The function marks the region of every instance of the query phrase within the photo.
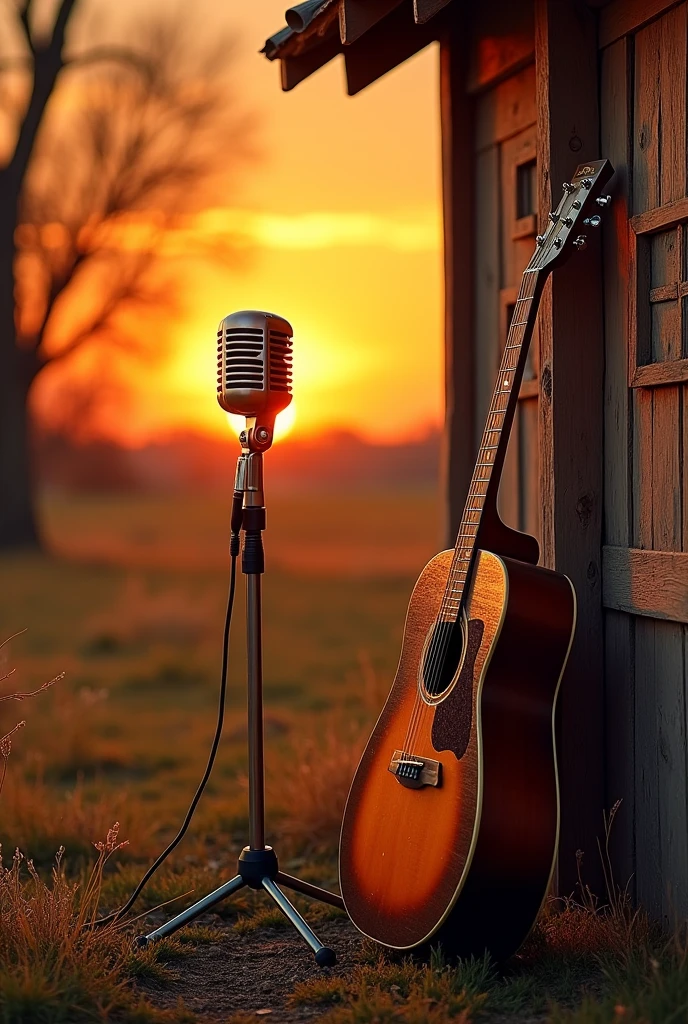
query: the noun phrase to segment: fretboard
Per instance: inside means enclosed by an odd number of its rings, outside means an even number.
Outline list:
[[[482,517],[487,498],[495,500],[531,338],[543,283],[541,270],[528,267],[524,273],[518,297],[515,304],[495,386],[455,546],[454,554],[442,606],[441,618],[455,620],[459,614],[466,584],[471,571]]]

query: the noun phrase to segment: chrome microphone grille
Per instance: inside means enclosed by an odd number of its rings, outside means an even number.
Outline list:
[[[244,311],[229,315],[220,323],[217,334],[217,391],[219,403],[226,411],[251,416],[270,414],[275,415],[292,401],[292,330],[290,324],[281,317],[259,311]]]

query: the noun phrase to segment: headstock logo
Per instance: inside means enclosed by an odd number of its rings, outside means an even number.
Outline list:
[[[594,166],[589,165],[585,165],[580,167],[576,173],[576,177],[583,175],[587,175],[594,174],[595,170]]]

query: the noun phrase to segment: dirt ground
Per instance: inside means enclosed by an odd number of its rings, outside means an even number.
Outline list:
[[[239,935],[213,914],[206,914],[201,923],[222,929],[223,937],[213,944],[197,946],[189,955],[171,965],[175,978],[164,986],[153,981],[138,985],[157,1006],[173,1008],[181,1000],[191,1010],[219,1023],[238,1010],[285,1024],[316,1020],[326,1011],[321,1007],[287,1007],[287,998],[297,983],[319,976],[345,974],[354,968],[355,955],[362,947],[363,939],[351,923],[344,918],[320,923],[315,930],[321,941],[337,951],[337,964],[332,968],[321,968],[316,965],[311,951],[295,930],[265,928],[247,935]]]

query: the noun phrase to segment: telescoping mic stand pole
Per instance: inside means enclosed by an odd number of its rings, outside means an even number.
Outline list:
[[[265,528],[265,509],[263,491],[263,453],[271,444],[271,431],[254,423],[241,434],[242,452],[238,460],[235,487],[235,511],[232,518],[232,533],[236,537],[240,527],[243,531],[242,571],[246,576],[248,692],[249,814],[249,844],[239,855],[237,876],[145,937],[148,943],[173,933],[243,887],[265,890],[311,948],[318,966],[332,966],[336,961],[335,951],[323,945],[280,888],[280,884],[305,895],[343,909],[342,897],[280,871],[275,850],[265,844],[261,608],[261,575],[265,572],[262,532]]]

